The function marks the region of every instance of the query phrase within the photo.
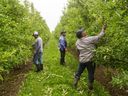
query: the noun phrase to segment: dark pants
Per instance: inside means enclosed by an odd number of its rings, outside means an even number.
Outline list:
[[[60,64],[64,64],[65,62],[65,50],[60,50]]]
[[[85,63],[80,63],[78,67],[78,69],[75,75],[75,79],[76,78],[80,79],[80,77],[83,72],[86,67],[88,72],[88,77],[89,83],[93,83],[94,81],[94,77],[95,67],[95,63],[91,62],[87,62]]]
[[[42,52],[38,52],[40,53],[34,54],[33,60],[34,64],[42,64]]]

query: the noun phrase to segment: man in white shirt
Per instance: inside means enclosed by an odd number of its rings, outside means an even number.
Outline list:
[[[34,51],[33,61],[36,66],[37,70],[35,71],[38,72],[42,70],[43,70],[42,56],[43,50],[43,43],[42,45],[43,42],[41,38],[41,37],[38,36],[38,32],[34,32],[33,37],[34,35],[35,40],[36,38],[34,45],[33,43]]]
[[[104,25],[100,33],[96,36],[90,36],[88,37],[86,33],[86,31],[85,33],[83,29],[82,29],[78,31],[77,31],[76,35],[78,39],[76,43],[76,46],[79,53],[79,59],[80,65],[79,63],[78,69],[75,75],[74,83],[74,87],[77,87],[77,84],[79,80],[81,75],[83,72],[85,68],[87,68],[88,74],[88,82],[89,80],[88,85],[88,87],[91,91],[93,88],[94,76],[95,68],[95,64],[96,63],[92,62],[92,59],[94,55],[95,49],[95,45],[99,40],[102,36],[104,36],[106,28],[106,25]]]

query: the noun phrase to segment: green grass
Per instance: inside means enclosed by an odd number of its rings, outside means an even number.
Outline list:
[[[87,84],[86,71],[85,72],[82,76],[77,89],[74,89],[72,86],[74,77],[74,73],[77,67],[78,62],[76,58],[69,53],[66,54],[66,66],[63,66],[59,64],[59,51],[57,47],[57,41],[52,37],[49,42],[45,47],[43,57],[44,67],[44,71],[37,73],[33,71],[29,72],[26,79],[23,83],[19,92],[18,96],[109,96],[108,94],[101,85],[96,82],[95,81],[94,87],[94,91],[88,94]]]

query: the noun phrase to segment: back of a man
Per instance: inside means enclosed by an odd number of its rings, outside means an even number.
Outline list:
[[[80,52],[79,57],[80,62],[87,62],[91,60],[94,55],[95,49],[95,45],[98,41],[104,34],[103,30],[102,32],[101,30],[100,34],[99,34],[96,36],[88,36],[90,37],[87,36],[77,40],[76,45],[76,46],[79,51]]]
[[[96,36],[92,36],[88,37],[85,31],[84,33],[84,30],[79,30],[76,34],[76,35],[78,39],[76,43],[77,50],[79,51],[79,62],[81,63],[79,63],[77,71],[75,75],[74,83],[74,87],[77,87],[78,80],[79,80],[81,75],[83,72],[85,68],[87,68],[88,74],[88,87],[91,91],[93,88],[94,76],[95,68],[95,64],[92,60],[93,57],[95,52],[95,45],[99,40],[105,33],[106,26],[103,26],[102,30],[101,30],[100,34],[99,34]]]

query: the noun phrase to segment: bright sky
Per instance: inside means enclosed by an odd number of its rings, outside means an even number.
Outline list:
[[[67,1],[68,0],[30,0],[28,1],[33,2],[35,8],[40,12],[41,16],[43,16],[43,17],[45,20],[50,29],[50,31],[54,31],[55,28],[57,24],[60,20],[60,17],[64,14],[62,13],[64,8],[66,7]]]

